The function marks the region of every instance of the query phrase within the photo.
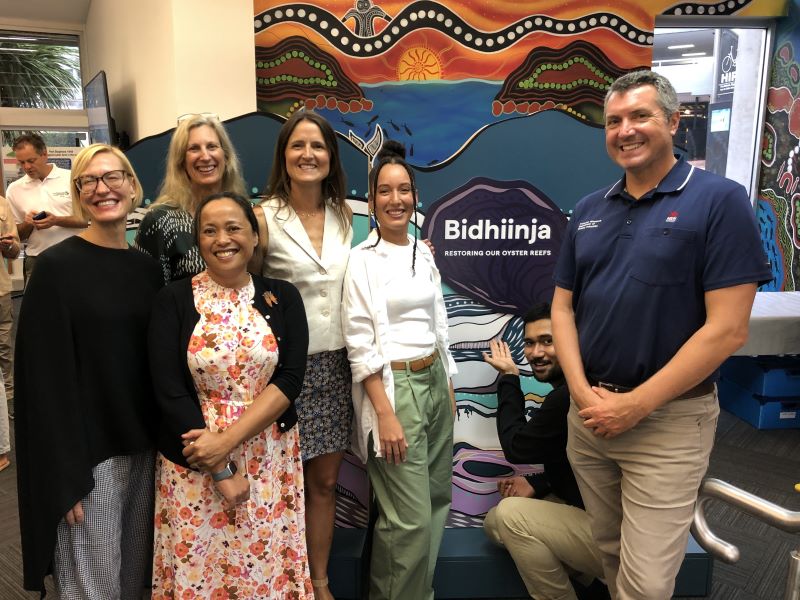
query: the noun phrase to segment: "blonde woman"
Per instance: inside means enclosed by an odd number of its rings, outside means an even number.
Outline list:
[[[160,263],[165,284],[201,272],[205,266],[193,238],[192,225],[195,210],[201,200],[207,196],[224,190],[248,197],[239,162],[230,139],[221,122],[214,115],[194,114],[180,121],[171,140],[167,157],[166,172],[159,196],[140,224],[135,242],[136,247],[156,259]]]
[[[157,415],[150,379],[147,350],[147,332],[152,302],[162,282],[157,263],[128,245],[125,238],[127,216],[141,201],[142,191],[129,160],[116,148],[98,143],[83,149],[74,160],[71,178],[73,213],[91,221],[86,230],[42,252],[23,298],[17,332],[15,417],[24,584],[25,589],[43,590],[43,577],[52,570],[59,598],[103,598],[140,599],[151,551],[154,455]]]

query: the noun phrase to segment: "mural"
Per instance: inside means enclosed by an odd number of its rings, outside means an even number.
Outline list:
[[[551,274],[567,218],[580,196],[616,180],[619,170],[605,155],[601,105],[609,83],[624,72],[650,65],[655,15],[758,16],[779,14],[785,3],[760,0],[726,0],[707,2],[546,0],[489,2],[333,0],[301,3],[254,0],[254,27],[258,111],[283,118],[298,110],[315,110],[327,118],[342,137],[341,145],[361,154],[363,163],[347,170],[358,243],[366,234],[366,175],[370,161],[386,137],[403,142],[416,172],[421,202],[417,221],[423,235],[434,242],[443,276],[453,352],[458,363],[457,388],[458,418],[455,431],[452,526],[478,525],[485,511],[497,502],[496,479],[517,472],[535,472],[540,466],[510,466],[501,458],[494,425],[496,373],[481,360],[490,338],[501,337],[514,349],[532,411],[549,389],[534,380],[521,352],[522,324],[520,317],[533,302],[551,299]],[[786,84],[771,91],[771,137],[764,147],[764,163],[775,183],[762,192],[760,220],[772,243],[770,255],[791,278],[800,217],[789,219],[794,228],[779,227],[799,206],[800,120],[792,130],[800,87],[792,39],[786,39],[775,68]],[[348,461],[339,484],[346,501],[336,518],[339,525],[364,525],[368,496],[357,461]]]
[[[775,280],[768,285],[766,289],[778,291],[798,291],[800,240],[800,192],[797,188],[800,181],[800,55],[800,28],[800,3],[795,0],[790,7],[788,18],[781,21],[777,31],[767,103],[767,112],[761,152],[762,169],[758,202],[758,220],[767,253],[776,274]]]
[[[599,124],[605,86],[625,70],[648,63],[653,20],[634,2],[616,2],[614,11],[582,8],[587,2],[553,3],[547,14],[531,14],[529,3],[444,3],[421,0],[414,2],[384,1],[379,6],[367,0],[323,2],[318,6],[255,1],[255,16],[258,110],[286,115],[303,108],[318,110],[343,134],[369,140],[379,126],[390,137],[405,143],[412,163],[421,167],[441,164],[458,153],[481,128],[512,116],[555,109],[582,121]]]

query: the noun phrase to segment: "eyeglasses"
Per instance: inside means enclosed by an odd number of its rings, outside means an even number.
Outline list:
[[[113,170],[107,172],[100,176],[83,175],[73,179],[78,190],[83,193],[90,193],[95,191],[100,180],[102,180],[107,187],[112,190],[120,188],[125,180],[126,176],[131,176],[131,174],[124,170]]]
[[[212,120],[219,121],[219,116],[215,113],[205,112],[203,113],[188,113],[181,115],[177,118],[177,122],[179,123],[183,121],[197,117],[203,117]]]

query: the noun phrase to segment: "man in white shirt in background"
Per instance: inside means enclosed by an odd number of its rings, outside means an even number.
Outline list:
[[[70,172],[55,165],[47,162],[48,154],[44,140],[37,134],[26,134],[16,138],[12,146],[18,163],[25,173],[23,177],[9,185],[6,196],[14,215],[20,239],[26,243],[24,267],[24,277],[26,285],[33,270],[36,258],[44,250],[77,233],[88,225],[82,217],[73,215],[70,193]]]

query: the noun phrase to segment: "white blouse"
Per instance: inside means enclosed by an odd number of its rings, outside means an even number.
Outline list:
[[[389,361],[407,361],[430,355],[436,347],[435,313],[436,292],[430,267],[427,261],[419,256],[412,276],[412,265],[413,243],[400,246],[381,240],[380,245],[384,246],[385,255],[381,261],[384,265],[380,272],[386,300],[389,328],[388,343],[384,353]]]
[[[380,373],[390,403],[394,411],[394,382],[389,359],[385,353],[390,343],[388,336],[390,331],[386,292],[381,280],[381,273],[386,267],[386,244],[373,245],[378,237],[372,233],[368,239],[354,248],[351,255],[345,280],[342,307],[344,332],[353,381],[353,397],[355,420],[351,450],[365,463],[369,453],[368,442],[370,431],[373,435],[373,450],[377,456],[381,456],[380,444],[374,442],[379,439],[377,416],[362,383],[365,378],[374,373]],[[435,296],[433,307],[434,330],[437,348],[448,379],[458,370],[449,349],[448,322],[441,286],[441,278],[431,253],[425,244],[418,243],[417,252],[418,270],[424,261],[434,284]]]

